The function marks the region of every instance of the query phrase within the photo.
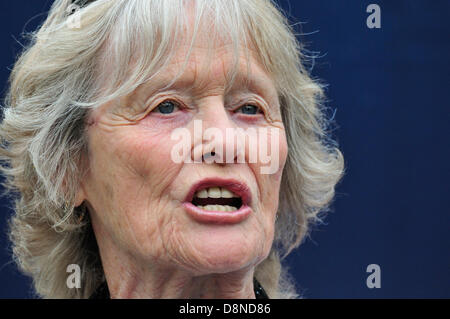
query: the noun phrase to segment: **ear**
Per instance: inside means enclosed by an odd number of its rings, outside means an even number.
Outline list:
[[[86,195],[84,189],[84,188],[81,184],[75,196],[75,200],[74,205],[76,207],[80,206],[86,199]]]

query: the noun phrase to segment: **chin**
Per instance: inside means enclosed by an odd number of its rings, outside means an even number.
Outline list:
[[[271,242],[269,243],[267,238],[262,238],[256,234],[252,234],[246,233],[241,230],[221,227],[221,228],[207,232],[201,236],[197,237],[195,243],[192,243],[192,247],[195,251],[201,264],[195,267],[204,274],[209,273],[225,273],[237,271],[250,267],[253,267],[266,258],[270,250]]]

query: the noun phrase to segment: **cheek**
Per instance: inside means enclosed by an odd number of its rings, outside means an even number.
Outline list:
[[[268,177],[270,183],[275,183],[277,186],[280,181],[287,158],[288,150],[286,135],[284,129],[276,129],[275,133],[269,129],[267,135],[263,134],[260,135],[256,144],[258,145],[257,154],[258,160],[257,164],[253,164],[253,169],[255,174],[266,181],[266,177]],[[247,151],[252,152],[252,148],[245,150]]]
[[[288,152],[288,147],[286,135],[284,130],[283,129],[282,133],[279,138],[279,167],[278,171],[274,174],[273,178],[277,181],[281,181],[281,179],[284,167],[286,163]]]
[[[170,135],[161,135],[134,127],[124,127],[109,133],[105,131],[96,132],[91,137],[90,150],[92,155],[90,160],[91,174],[87,181],[89,194],[87,199],[98,217],[100,222],[121,244],[130,249],[136,249],[129,245],[136,239],[140,242],[139,247],[149,251],[149,247],[144,248],[148,242],[152,242],[154,247],[159,247],[158,230],[166,221],[167,216],[161,213],[170,203],[165,195],[165,191],[177,174],[180,166],[170,160],[171,147],[174,142],[170,139]]]
[[[284,130],[280,130],[278,135],[269,136],[266,141],[267,145],[267,150],[271,160],[269,163],[260,163],[254,164],[252,169],[257,179],[260,191],[259,208],[260,209],[265,212],[264,216],[269,216],[274,217],[278,209],[280,185],[283,171],[286,162],[288,150],[286,136]],[[269,174],[263,173],[263,169],[269,170],[273,173]],[[272,223],[272,219],[269,219],[270,223]]]
[[[128,168],[129,173],[134,174],[136,178],[141,178],[147,183],[152,181],[152,184],[156,184],[168,177],[167,174],[172,171],[178,169],[177,165],[171,160],[171,151],[174,142],[170,139],[170,135],[156,134],[145,132],[131,132],[126,137],[121,139],[120,144],[116,148],[116,153],[120,161],[121,166]]]
[[[277,169],[275,173],[270,175],[267,175],[269,179],[268,183],[274,185],[273,190],[269,192],[268,198],[272,201],[268,204],[273,204],[275,212],[278,208],[279,198],[280,185],[283,172],[287,157],[288,149],[287,141],[284,129],[279,136],[278,145],[275,149],[279,153],[274,155],[277,156],[278,165]]]
[[[150,198],[161,197],[166,187],[176,174],[180,167],[169,159],[173,142],[168,135],[159,134],[134,126],[115,128],[115,131],[97,130],[90,135],[90,176],[87,182],[89,190],[89,201],[95,201],[98,211],[109,210],[107,206],[114,206],[114,211],[123,210],[128,207],[132,207],[138,211],[139,205],[148,205]]]

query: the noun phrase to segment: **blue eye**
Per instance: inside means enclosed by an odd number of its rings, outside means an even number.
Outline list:
[[[244,114],[251,115],[255,115],[261,112],[259,108],[259,107],[252,105],[246,104],[248,105],[244,105],[237,110],[239,113],[239,111]]]
[[[179,108],[178,105],[179,104],[175,102],[170,100],[167,100],[159,104],[155,110],[162,114],[170,114],[174,112],[175,110]]]

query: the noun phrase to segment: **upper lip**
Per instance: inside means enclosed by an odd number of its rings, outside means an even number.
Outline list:
[[[225,188],[229,190],[238,196],[241,197],[243,205],[250,205],[251,199],[251,192],[248,186],[244,183],[233,179],[229,179],[217,178],[211,177],[213,178],[206,178],[199,181],[194,184],[190,189],[185,199],[185,202],[192,202],[193,199],[196,192],[203,189],[211,187],[221,187]]]

